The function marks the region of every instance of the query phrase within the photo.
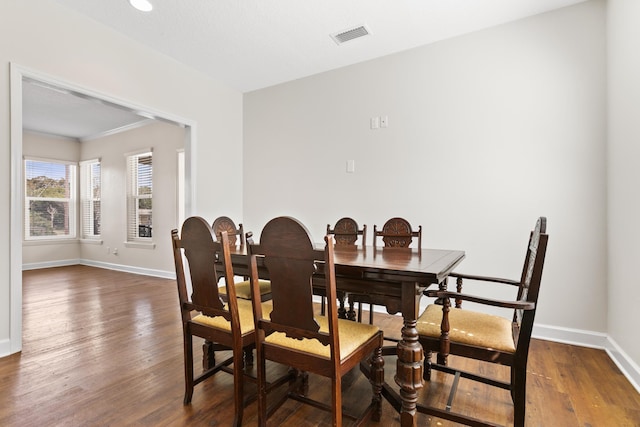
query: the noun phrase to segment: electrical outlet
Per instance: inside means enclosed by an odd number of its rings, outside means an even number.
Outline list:
[[[114,248],[112,253],[114,254],[112,255],[118,255],[118,249],[116,248]]]
[[[370,123],[371,129],[378,129],[380,126],[380,118],[378,117],[372,117]]]

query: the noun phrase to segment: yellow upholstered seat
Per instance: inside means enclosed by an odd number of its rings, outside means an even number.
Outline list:
[[[245,334],[254,330],[254,320],[251,301],[247,299],[239,299],[238,297],[237,302],[240,325],[240,330],[241,334]],[[231,332],[231,323],[221,316],[212,317],[201,314],[194,316],[191,320],[192,322]],[[272,305],[270,301],[262,303],[262,308],[265,313],[270,313],[272,309]]]
[[[250,300],[251,298],[251,289],[250,280],[235,283],[236,297],[241,299]],[[270,282],[267,280],[259,280],[260,288],[260,294],[263,295],[267,294],[271,292]],[[219,294],[226,296],[226,285],[220,285],[219,288]]]
[[[498,316],[461,309],[450,309],[449,314],[450,325],[449,338],[451,342],[493,349],[511,353],[515,353],[515,345],[512,332],[512,322],[508,319]],[[418,320],[416,328],[420,336],[427,336],[437,338],[441,336],[442,306],[432,304],[428,306]]]
[[[340,352],[340,358],[344,359],[379,332],[379,328],[373,325],[363,324],[343,319],[339,319],[338,324]],[[289,348],[324,357],[330,359],[330,349],[329,345],[322,345],[318,340],[305,338],[301,340],[287,337],[283,332],[277,332],[266,337],[265,342],[276,345]],[[316,316],[315,318],[319,325],[321,333],[328,333],[328,318],[325,316]]]

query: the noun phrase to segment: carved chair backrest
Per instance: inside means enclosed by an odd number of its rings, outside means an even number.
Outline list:
[[[242,223],[237,225],[239,226],[237,228],[235,224],[231,218],[224,216],[220,216],[214,220],[212,224],[212,228],[217,239],[220,241],[220,232],[225,231],[227,232],[230,244],[234,245],[238,244],[238,239],[240,245],[244,247],[245,241],[245,237]]]
[[[340,246],[355,246],[359,235],[361,237],[361,245],[366,247],[366,242],[367,226],[364,224],[362,229],[358,229],[358,223],[353,219],[345,216],[337,221],[333,229],[327,223],[326,235],[333,235],[335,241],[335,245]]]
[[[534,229],[530,235],[518,292],[518,300],[532,302],[536,304],[535,308],[531,310],[515,310],[513,321],[514,323],[514,337],[517,343],[521,341],[526,343],[527,348],[531,336],[538,298],[548,239],[546,232],[546,217],[540,217],[537,221]]]
[[[264,267],[268,273],[271,284],[273,309],[269,319],[264,318],[256,323],[257,328],[264,329],[266,333],[273,331],[283,332],[288,336],[296,338],[316,338],[325,345],[334,342],[331,334],[322,332],[314,316],[312,282],[315,274],[324,272],[329,304],[329,316],[336,311],[335,278],[333,271],[333,244],[325,244],[325,251],[315,249],[310,234],[303,224],[291,217],[279,217],[273,219],[266,224],[261,233],[259,244],[248,245],[252,266],[252,276],[257,273],[257,257],[261,258]]]
[[[377,238],[381,236],[385,247],[408,247],[412,244],[413,237],[417,237],[418,242],[416,247],[421,248],[422,228],[420,224],[418,231],[413,231],[409,222],[401,217],[395,217],[388,220],[383,226],[381,231],[378,231],[376,225],[374,225],[374,245],[377,246]]]
[[[237,323],[237,304],[235,304],[235,286],[227,286],[227,293],[230,303],[226,306],[220,296],[217,283],[220,277],[216,268],[216,261],[222,264],[226,283],[233,283],[233,273],[230,255],[228,237],[226,231],[221,232],[220,241],[216,241],[212,230],[207,221],[200,217],[189,217],[184,221],[180,237],[177,230],[171,230],[174,259],[180,304],[184,320],[190,319],[191,311],[195,310],[210,316],[222,316],[229,320],[235,315]],[[191,296],[188,295],[186,271],[188,272],[192,290]],[[186,269],[184,263],[186,259]]]

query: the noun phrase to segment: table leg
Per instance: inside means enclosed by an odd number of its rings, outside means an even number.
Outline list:
[[[418,288],[415,283],[402,283],[402,301],[404,322],[401,339],[397,347],[397,363],[395,379],[396,384],[400,387],[401,405],[400,420],[403,427],[417,427],[416,409],[418,389],[423,387],[422,373],[423,369],[423,350],[418,340],[418,334],[416,328],[419,305],[419,296]]]

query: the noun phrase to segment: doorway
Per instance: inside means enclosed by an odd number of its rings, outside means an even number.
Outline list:
[[[25,82],[35,82],[58,92],[99,104],[151,120],[167,122],[184,128],[184,155],[182,207],[183,216],[192,213],[193,181],[191,177],[191,165],[194,129],[195,123],[168,113],[142,106],[82,87],[76,84],[64,81],[11,63],[10,77],[11,87],[11,127],[11,193],[10,260],[11,264],[10,279],[10,353],[19,352],[22,347],[22,285],[23,205],[23,92]]]

